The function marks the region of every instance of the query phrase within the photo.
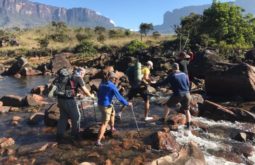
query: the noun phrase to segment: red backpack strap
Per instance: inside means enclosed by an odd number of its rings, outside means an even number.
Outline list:
[[[75,83],[72,77],[70,80],[71,89],[73,97],[74,95],[75,97]]]

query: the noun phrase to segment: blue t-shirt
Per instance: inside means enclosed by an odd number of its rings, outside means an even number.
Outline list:
[[[106,81],[108,82],[102,82],[99,87],[98,94],[97,92],[98,100],[98,105],[106,107],[110,105],[111,105],[113,97],[114,96],[124,105],[128,105],[128,103],[124,98],[119,92],[117,88],[111,81]]]
[[[184,94],[189,92],[189,80],[187,75],[183,72],[174,72],[174,73],[169,74],[167,78],[160,82],[156,84],[156,86],[165,85],[167,84],[170,85],[173,91],[173,95],[179,95]]]

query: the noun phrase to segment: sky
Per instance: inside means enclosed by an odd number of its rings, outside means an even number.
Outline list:
[[[69,8],[78,7],[82,7],[94,10],[104,16],[109,18],[114,21],[116,27],[117,26],[122,27],[134,30],[138,30],[141,23],[151,23],[154,25],[161,25],[163,22],[163,17],[166,12],[169,11],[187,6],[208,4],[212,4],[212,0],[32,0],[32,1],[59,7]],[[232,0],[219,0],[222,2],[230,1]]]

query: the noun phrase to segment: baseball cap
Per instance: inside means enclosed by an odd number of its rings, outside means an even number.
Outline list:
[[[153,67],[153,62],[151,61],[147,61],[147,64],[151,66],[152,69]]]
[[[172,66],[173,69],[179,70],[179,64],[177,63],[173,63]]]

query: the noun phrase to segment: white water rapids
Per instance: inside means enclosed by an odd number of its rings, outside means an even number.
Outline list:
[[[218,157],[214,156],[207,152],[208,150],[212,150],[216,151],[221,150],[230,150],[230,146],[229,145],[224,143],[224,141],[233,141],[235,140],[225,138],[211,133],[208,133],[206,138],[196,136],[191,133],[191,132],[184,129],[184,126],[180,126],[177,131],[172,131],[172,133],[176,138],[177,142],[181,144],[186,144],[190,141],[193,141],[197,143],[202,151],[203,151],[206,161],[208,165],[217,165],[221,164],[228,165],[238,165],[239,163],[230,162],[223,158]],[[226,121],[215,121],[211,120],[201,117],[193,117],[194,120],[198,120],[203,123],[208,124],[210,127],[215,126],[221,126],[229,128],[238,128],[243,129],[243,128],[245,124],[237,122],[233,123]],[[255,162],[255,153],[253,153],[253,155],[248,159],[250,160],[254,162]],[[254,150],[255,150],[255,146],[253,145]]]

